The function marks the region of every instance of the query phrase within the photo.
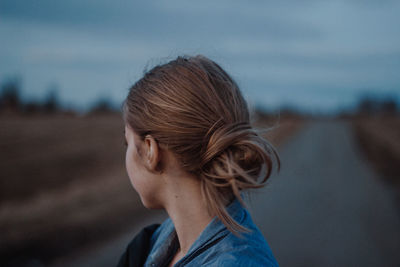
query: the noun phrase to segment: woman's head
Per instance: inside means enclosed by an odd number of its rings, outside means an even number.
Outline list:
[[[194,57],[180,57],[163,65],[157,66],[145,73],[144,77],[135,83],[131,88],[123,106],[125,124],[143,141],[147,136],[152,136],[156,142],[164,147],[175,156],[181,168],[189,174],[196,176],[200,181],[202,192],[208,207],[210,215],[219,217],[224,224],[232,231],[243,230],[227,213],[224,205],[235,197],[241,200],[240,191],[250,188],[257,188],[263,186],[271,173],[273,155],[279,160],[275,151],[269,143],[264,139],[251,127],[248,107],[236,83],[219,65],[203,56]],[[162,172],[162,163],[158,167]]]

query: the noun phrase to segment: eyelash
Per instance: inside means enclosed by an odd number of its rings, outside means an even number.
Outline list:
[[[124,141],[124,146],[127,147],[128,145],[126,141]]]

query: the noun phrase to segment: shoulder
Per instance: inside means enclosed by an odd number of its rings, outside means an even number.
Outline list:
[[[258,244],[249,240],[241,242],[237,242],[237,240],[231,242],[235,238],[230,239],[227,235],[227,238],[217,246],[205,253],[199,263],[201,263],[201,266],[258,266],[275,267],[279,266],[271,251],[268,246],[262,244]]]
[[[269,246],[259,242],[255,242],[246,238],[246,242],[233,242],[233,244],[237,244],[235,246],[225,250],[220,256],[215,259],[215,265],[220,266],[272,266],[276,267],[278,264],[271,251]]]
[[[245,209],[242,225],[249,229],[249,232],[238,234],[240,235],[234,234],[226,229],[226,234],[223,239],[208,250],[203,256],[203,260],[202,265],[207,266],[272,266],[276,267],[278,264],[267,242],[258,228],[253,222],[249,213]]]
[[[251,229],[253,232],[243,234],[239,237],[231,233],[227,235],[218,247],[218,255],[215,259],[211,261],[211,265],[220,266],[279,266],[269,246],[258,229]]]

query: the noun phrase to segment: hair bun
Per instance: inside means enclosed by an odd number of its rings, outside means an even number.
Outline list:
[[[210,137],[201,161],[201,172],[203,177],[210,181],[214,186],[221,187],[231,187],[236,196],[240,198],[236,193],[240,190],[248,188],[258,188],[263,186],[270,175],[272,170],[272,155],[278,160],[278,170],[279,168],[279,158],[273,146],[253,129],[249,123],[245,122],[239,122],[223,125],[218,121],[209,131]]]
[[[257,188],[263,186],[270,174],[272,165],[271,154],[275,153],[271,145],[254,130],[248,122],[238,122],[231,124],[223,125],[213,132],[210,138],[202,159],[202,172],[204,177],[211,181],[214,186],[221,187],[227,186],[232,187],[234,193],[238,193],[238,190],[249,188]]]
[[[252,130],[251,125],[247,122],[238,122],[230,124],[221,125],[221,119],[212,126],[206,135],[206,138],[208,138],[208,142],[205,148],[206,148],[202,158],[202,166],[204,166],[226,150],[227,148],[236,144],[250,135],[255,134]]]
[[[221,125],[223,123],[218,121],[209,131],[208,135],[210,135],[206,148],[202,158],[202,166],[200,174],[203,193],[207,199],[213,199],[220,203],[210,202],[211,206],[210,209],[217,211],[217,216],[225,219],[232,228],[241,231],[245,230],[227,215],[225,211],[216,209],[216,206],[228,202],[235,196],[244,205],[240,192],[244,189],[259,188],[264,186],[272,171],[272,155],[278,160],[278,170],[280,165],[278,155],[270,143],[262,137],[246,122],[239,122],[231,124]]]

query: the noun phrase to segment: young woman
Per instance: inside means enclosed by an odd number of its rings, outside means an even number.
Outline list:
[[[180,57],[163,65],[157,66],[149,71],[132,86],[123,106],[127,147],[126,156],[126,167],[131,183],[140,196],[144,206],[150,209],[165,209],[170,217],[160,225],[153,225],[144,229],[130,244],[120,261],[119,266],[278,266],[267,243],[254,223],[245,207],[241,194],[242,190],[263,187],[270,175],[273,163],[277,163],[279,169],[279,158],[273,147],[252,128],[247,105],[236,83],[219,65],[203,56]]]

